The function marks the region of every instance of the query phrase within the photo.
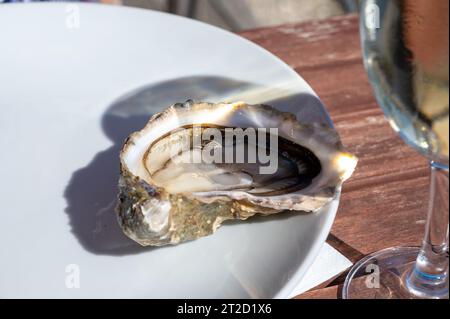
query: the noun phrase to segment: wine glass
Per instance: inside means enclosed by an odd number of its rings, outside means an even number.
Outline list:
[[[394,130],[411,146],[427,157],[431,163],[431,178],[430,201],[425,233],[422,248],[410,247],[394,247],[370,254],[355,264],[347,276],[343,289],[342,297],[347,299],[370,298],[449,298],[448,257],[449,207],[448,195],[449,189],[448,168],[449,156],[449,2],[438,0],[366,0],[361,3],[360,29],[365,66],[377,100]]]

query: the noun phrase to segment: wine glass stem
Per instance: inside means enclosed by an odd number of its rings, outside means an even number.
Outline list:
[[[448,167],[434,162],[431,162],[431,175],[430,198],[425,234],[422,246],[416,261],[414,269],[410,273],[406,281],[407,287],[411,292],[419,297],[430,298],[448,298],[449,293],[448,262],[449,215],[449,176]]]

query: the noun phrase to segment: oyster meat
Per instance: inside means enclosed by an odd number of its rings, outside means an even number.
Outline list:
[[[234,219],[244,220],[256,214],[269,215],[286,210],[310,212],[316,212],[335,197],[344,181],[352,174],[357,161],[354,156],[344,151],[338,135],[335,130],[320,124],[301,124],[293,114],[281,112],[267,105],[250,105],[242,102],[234,103],[196,103],[188,101],[170,107],[164,111],[153,116],[142,130],[134,133],[127,139],[120,154],[121,171],[117,211],[120,225],[127,236],[144,246],[149,245],[158,246],[183,242],[212,234],[225,220]]]

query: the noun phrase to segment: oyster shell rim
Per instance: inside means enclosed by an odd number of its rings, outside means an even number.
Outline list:
[[[233,112],[242,107],[255,107],[261,109],[256,111],[270,112],[285,125],[290,124],[293,130],[301,130],[308,128],[328,133],[336,140],[329,145],[342,154],[349,157],[350,161],[354,160],[353,167],[349,168],[350,173],[347,171],[341,175],[347,175],[339,181],[337,181],[335,186],[327,190],[322,194],[325,199],[322,204],[315,208],[307,209],[304,204],[311,196],[302,189],[295,200],[285,200],[283,204],[276,206],[281,210],[294,210],[310,212],[316,212],[324,205],[335,198],[340,191],[341,185],[353,172],[357,163],[357,158],[348,152],[344,151],[344,147],[336,130],[325,124],[313,123],[301,123],[293,113],[281,111],[267,104],[262,104],[252,105],[241,101],[232,103],[224,102],[214,103],[188,100],[184,103],[176,103],[161,111],[151,116],[149,120],[143,128],[130,134],[125,140],[120,152],[120,167],[121,173],[125,166],[131,175],[144,181],[158,193],[166,191],[164,189],[153,184],[152,185],[140,177],[132,173],[124,161],[124,155],[131,146],[135,145],[134,140],[142,136],[144,132],[157,125],[159,121],[163,121],[168,117],[172,116],[180,111],[184,112],[191,111],[192,106],[203,105],[213,106],[224,105],[232,105]],[[233,191],[234,197],[228,196],[225,192],[217,191],[202,192],[184,193],[178,195],[188,198],[202,198],[206,202],[211,202],[227,196],[234,200],[241,200],[248,199],[252,204],[262,206],[268,208],[273,208],[272,200],[281,198],[287,194],[294,195],[296,192],[264,197],[269,199],[242,191]],[[288,137],[281,135],[297,144],[303,145]],[[322,168],[328,167],[321,162]],[[314,196],[314,200],[321,197]],[[317,138],[321,135],[313,135]],[[315,154],[314,150],[309,150]]]
[[[196,102],[189,100],[185,103],[177,103],[160,112],[153,115],[142,129],[131,134],[126,138],[120,153],[120,167],[119,200],[116,208],[119,222],[125,234],[132,239],[142,245],[160,246],[170,244],[176,244],[213,234],[223,221],[230,219],[239,219],[244,220],[257,214],[268,215],[287,210],[291,210],[307,212],[316,212],[337,197],[340,193],[342,183],[350,176],[357,163],[356,157],[346,152],[337,132],[325,124],[304,124],[298,121],[294,114],[280,111],[268,105],[253,105],[242,102],[230,103],[223,102],[219,103]],[[129,148],[136,145],[137,140],[143,136],[146,131],[172,115],[177,115],[178,111],[191,111],[191,107],[196,105],[211,106],[227,106],[236,111],[244,107],[259,109],[256,111],[271,112],[278,120],[296,127],[300,130],[309,128],[322,134],[313,135],[315,139],[326,139],[322,141],[338,154],[344,154],[352,163],[352,167],[339,174],[333,182],[333,186],[321,189],[323,197],[300,194],[295,198],[291,198],[296,193],[288,193],[280,195],[252,198],[250,193],[233,191],[233,197],[227,195],[211,192],[206,196],[200,192],[188,194],[184,193],[170,194],[162,188],[147,182],[143,177],[134,174],[125,162],[125,155]],[[176,213],[172,214],[173,210],[177,209],[179,214],[186,215],[185,210],[203,209],[203,214],[208,214],[209,210],[217,206],[221,207],[213,223],[206,225],[195,225],[193,233],[191,225],[183,225],[182,230],[173,225],[172,219],[176,217]],[[167,201],[171,203],[167,221],[169,227],[165,233],[154,230],[146,220],[148,213],[143,208],[150,200]],[[274,206],[273,198],[289,197],[280,204]],[[137,197],[133,196],[129,191],[141,194]],[[195,218],[200,219],[202,214],[198,214]],[[294,142],[308,148],[303,143]],[[323,168],[325,163],[320,162]],[[317,153],[310,149],[316,156]],[[327,136],[332,140],[326,140]],[[309,201],[310,206],[305,205]],[[158,203],[154,207],[158,207]]]

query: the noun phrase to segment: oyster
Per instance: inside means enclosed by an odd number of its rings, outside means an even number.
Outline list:
[[[256,214],[269,215],[286,210],[316,212],[335,197],[343,181],[350,177],[356,165],[356,157],[343,151],[343,147],[335,130],[319,124],[300,124],[293,114],[281,112],[267,105],[250,105],[242,102],[213,104],[188,101],[183,104],[176,104],[153,116],[142,130],[134,133],[127,139],[120,154],[121,172],[117,210],[119,222],[126,235],[142,245],[158,246],[168,244],[175,244],[211,234],[226,220],[233,219],[244,220]],[[237,132],[245,134],[232,136]]]

